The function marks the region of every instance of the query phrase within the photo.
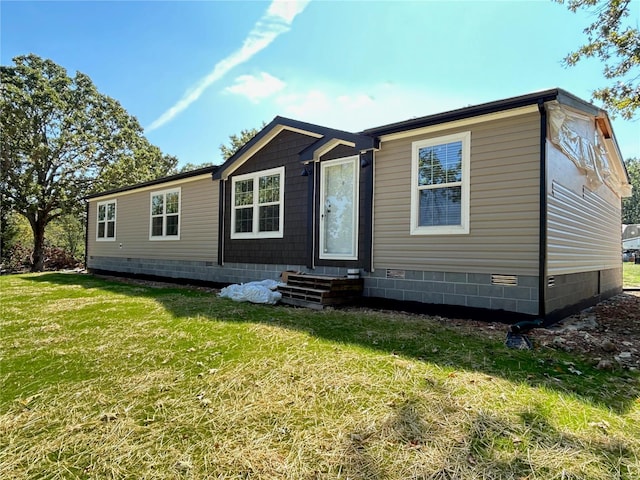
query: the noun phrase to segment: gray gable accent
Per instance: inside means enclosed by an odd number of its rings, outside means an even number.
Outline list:
[[[306,162],[313,161],[318,151],[326,151],[336,145],[341,144],[352,146],[361,151],[365,151],[378,148],[379,142],[377,138],[373,136],[353,133],[299,121],[283,117],[277,116],[257,134],[243,146],[222,165],[218,169],[213,176],[214,179],[225,179],[242,164],[267,144],[279,133],[285,129],[318,138],[317,142],[306,148],[300,152],[300,162]]]

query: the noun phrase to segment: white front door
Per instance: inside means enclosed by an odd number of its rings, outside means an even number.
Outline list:
[[[358,156],[321,162],[320,221],[320,259],[336,259],[353,260],[357,259],[358,217],[358,191],[359,179]]]

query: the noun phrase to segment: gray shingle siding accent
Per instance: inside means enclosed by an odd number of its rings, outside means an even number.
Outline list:
[[[250,264],[268,262],[273,264],[268,268],[272,268],[278,263],[283,263],[288,260],[302,263],[306,262],[307,235],[306,228],[308,184],[307,178],[299,175],[302,169],[298,155],[300,151],[315,141],[317,138],[290,131],[284,131],[279,134],[267,145],[241,166],[229,177],[225,194],[225,250],[224,255],[225,263],[244,261]],[[231,203],[233,176],[260,171],[285,166],[284,225],[283,238],[231,239]]]

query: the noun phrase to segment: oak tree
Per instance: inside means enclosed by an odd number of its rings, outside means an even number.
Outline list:
[[[571,66],[586,58],[597,58],[604,63],[603,75],[612,81],[610,85],[596,89],[593,93],[594,98],[602,101],[612,114],[619,113],[626,119],[631,119],[640,106],[640,33],[637,22],[628,21],[633,0],[567,0],[567,7],[574,12],[583,9],[595,15],[593,22],[583,30],[588,39],[586,43],[566,56],[564,60],[566,65]],[[562,4],[565,0],[555,0]]]
[[[625,163],[630,179],[633,188],[631,197],[623,199],[622,206],[622,224],[640,224],[640,159],[636,158],[632,158],[625,161]]]
[[[168,173],[177,163],[176,158],[164,155],[147,141],[139,124],[116,100],[99,92],[89,77],[79,71],[71,78],[64,68],[49,60],[30,54],[13,58],[14,65],[0,67],[0,128],[2,132],[0,147],[0,191],[2,208],[16,212],[28,220],[33,232],[34,241],[32,271],[41,271],[44,264],[43,251],[46,226],[55,218],[82,210],[82,198],[90,192],[153,179]]]
[[[229,136],[228,144],[220,144],[219,148],[224,161],[225,161],[233,155],[257,134],[261,130],[254,128],[249,129],[244,129],[240,131],[240,134],[233,134]],[[263,121],[262,128],[266,125]]]

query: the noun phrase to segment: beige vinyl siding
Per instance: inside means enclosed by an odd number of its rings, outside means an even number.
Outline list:
[[[150,189],[146,188],[139,191],[134,190],[107,197],[91,200],[89,204],[88,239],[88,260],[91,267],[91,256],[138,258],[153,258],[175,260],[217,261],[218,249],[218,211],[219,181],[212,181],[208,174],[206,178],[181,182],[168,187],[161,184]],[[181,187],[180,210],[180,240],[149,240],[150,212],[150,193],[176,187]],[[106,198],[117,198],[116,229],[116,241],[96,241],[96,204]]]
[[[375,160],[374,215],[374,269],[393,268],[434,271],[538,275],[539,215],[539,114],[529,113],[520,116],[468,125],[459,128],[383,142]],[[410,235],[411,142],[456,133],[471,130],[470,181],[470,233],[465,235]]]
[[[549,185],[548,195],[547,264],[547,275],[558,275],[617,268],[621,266],[621,200],[605,185],[587,187],[587,177],[565,156],[552,145],[548,145]]]

